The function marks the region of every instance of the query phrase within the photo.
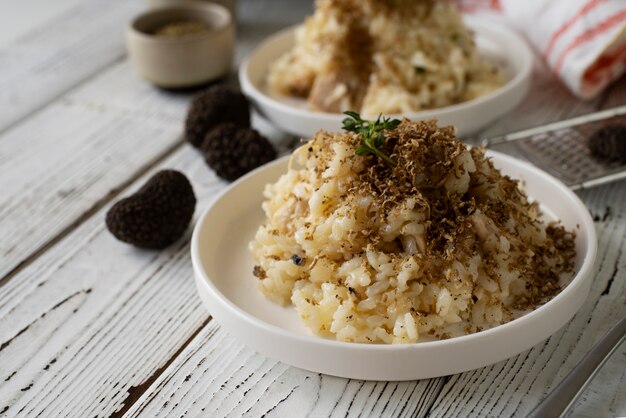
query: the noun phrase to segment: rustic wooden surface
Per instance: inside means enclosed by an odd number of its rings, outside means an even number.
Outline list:
[[[117,242],[104,228],[104,214],[113,202],[137,189],[154,172],[164,167],[182,170],[191,180],[198,198],[196,217],[227,184],[216,178],[197,152],[181,142],[182,122],[191,93],[159,91],[139,79],[130,68],[123,45],[123,25],[144,6],[140,2],[121,0],[89,0],[0,49],[0,305],[0,415],[13,416],[313,416],[524,416],[626,312],[626,201],[626,182],[578,192],[595,217],[599,240],[597,273],[589,299],[570,323],[545,342],[513,358],[485,368],[453,376],[413,382],[361,382],[306,372],[258,355],[231,338],[210,316],[196,295],[189,256],[189,233],[179,242],[162,252],[141,251]],[[577,102],[538,65],[531,94],[519,108],[481,133],[491,136],[626,103],[626,79],[619,82],[597,100]],[[241,0],[237,62],[268,34],[299,21],[312,6],[309,1]],[[616,352],[576,403],[570,416],[594,417],[626,415],[626,346]],[[263,129],[277,141],[281,136],[264,125]]]

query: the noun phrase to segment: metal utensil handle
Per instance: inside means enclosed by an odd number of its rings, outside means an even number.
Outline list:
[[[626,114],[626,105],[620,106],[593,113],[583,115],[569,119],[527,129],[500,136],[483,139],[481,144],[489,147],[502,144],[508,142],[516,141],[522,138],[526,138],[533,135],[541,134],[547,132],[566,128],[596,121],[624,115]]]
[[[527,418],[559,417],[569,409],[588,383],[607,360],[610,356],[620,345],[624,340],[626,336],[626,317],[624,317],[610,330],[608,334],[597,343],[583,358],[580,362],[552,391],[543,401],[528,414]]]

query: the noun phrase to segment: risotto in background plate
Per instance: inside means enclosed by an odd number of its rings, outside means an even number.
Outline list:
[[[286,96],[306,98],[311,109],[326,112],[340,113],[345,110],[356,109],[364,115],[376,116],[380,113],[399,114],[452,105],[482,96],[504,85],[504,77],[500,70],[478,53],[473,34],[465,25],[454,4],[447,2],[428,0],[400,0],[392,2],[380,0],[317,0],[315,12],[295,31],[295,45],[271,66],[267,79],[270,90]]]
[[[446,58],[438,57],[430,64],[439,62],[437,72],[429,72],[419,64],[420,54],[416,55],[415,67],[410,56],[400,57],[395,76],[406,75],[406,80],[384,84],[381,77],[380,86],[368,94],[374,102],[404,108],[418,106],[422,110],[407,112],[396,115],[415,120],[438,119],[440,123],[454,125],[460,137],[472,134],[513,109],[522,101],[530,86],[533,62],[533,54],[523,38],[510,28],[495,23],[490,19],[477,16],[462,16],[466,34],[471,33],[476,52],[475,59],[483,63],[475,67],[466,62],[457,66],[449,66]],[[282,130],[310,139],[319,129],[333,131],[341,129],[342,113],[313,109],[308,98],[312,91],[322,91],[322,81],[310,82],[311,92],[307,93],[307,87],[297,96],[276,92],[283,87],[269,88],[268,75],[273,67],[295,48],[297,26],[279,32],[266,39],[246,57],[239,69],[239,79],[242,90],[251,100],[259,114]],[[345,109],[352,100],[347,100],[341,95],[351,90],[338,83],[333,88],[333,93],[318,95],[330,99],[328,105],[341,103],[334,108]],[[285,74],[285,83],[302,71],[302,64],[293,63],[294,75]],[[458,50],[447,37],[444,41],[448,46],[441,50],[456,55]],[[501,76],[503,84],[493,90],[493,81]],[[476,72],[481,66],[485,69],[483,82]],[[326,78],[324,89],[332,85],[332,79],[320,76],[319,80]],[[492,66],[499,68],[499,76],[490,73]],[[355,102],[353,109],[363,108]],[[390,58],[388,54],[381,53],[381,57]],[[429,52],[424,55],[431,61]],[[372,99],[380,93],[380,99]],[[280,72],[286,68],[273,70]],[[406,90],[414,92],[409,95]]]
[[[254,270],[260,290],[274,302],[286,305],[293,304],[305,326],[316,334],[346,342],[397,344],[448,338],[476,332],[508,322],[552,298],[573,277],[575,252],[574,233],[555,222],[543,222],[538,203],[529,201],[519,182],[501,174],[479,148],[469,149],[455,138],[453,127],[438,128],[435,121],[415,122],[404,120],[398,127],[384,131],[379,150],[394,160],[390,163],[375,155],[356,155],[363,139],[362,134],[320,132],[310,141],[294,152],[288,172],[275,183],[266,186],[263,207],[267,220],[258,230],[250,246],[257,263]]]

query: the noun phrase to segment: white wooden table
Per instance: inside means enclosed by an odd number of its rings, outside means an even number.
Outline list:
[[[492,366],[454,376],[414,382],[361,382],[306,372],[256,354],[227,335],[203,307],[195,291],[189,254],[189,233],[175,245],[162,252],[141,251],[116,241],[104,227],[104,214],[113,202],[138,188],[153,172],[166,167],[183,171],[191,179],[198,197],[196,217],[226,185],[209,170],[200,155],[181,140],[182,124],[190,94],[159,91],[139,79],[130,68],[123,43],[123,27],[145,4],[126,0],[86,0],[0,49],[0,415],[15,416],[270,416],[523,416],[572,369],[584,354],[626,311],[626,181],[578,193],[596,219],[599,242],[597,273],[588,300],[570,323],[548,340],[515,357]],[[595,101],[581,103],[572,97],[542,69],[537,67],[532,92],[517,111],[492,125],[483,135],[495,135],[626,103],[626,80],[622,80]],[[266,35],[300,20],[311,9],[311,1],[241,0],[237,62]],[[620,347],[577,402],[571,416],[596,417],[626,415],[626,347]]]

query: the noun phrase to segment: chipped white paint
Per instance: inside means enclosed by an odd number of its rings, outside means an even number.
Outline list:
[[[136,87],[125,89],[127,98],[137,91],[147,90],[144,84],[137,81],[126,63],[121,63],[97,77],[88,85],[59,99],[0,136],[0,176],[3,180],[0,201],[0,275],[1,278],[62,232],[72,227],[77,220],[95,206],[107,201],[115,191],[180,142],[181,122],[185,104],[179,102],[182,98],[171,98],[164,94],[146,95],[142,104],[129,99],[127,107],[110,99],[108,92],[116,90],[118,84],[128,84],[128,79],[132,79]],[[110,73],[118,76],[111,80]]]
[[[265,415],[272,416],[297,417],[301,416],[320,417],[368,416],[375,417],[387,415],[408,417],[425,414],[444,383],[445,379],[437,379],[409,382],[369,382],[352,380],[303,371],[266,358],[244,347],[212,322],[197,336],[197,341],[178,357],[168,370],[129,412],[128,416],[180,416],[186,413],[190,416],[199,416],[203,415],[215,417],[236,416],[256,417]]]
[[[0,49],[0,132],[28,117],[32,112],[45,106],[70,89],[81,83],[87,82],[105,67],[123,59],[125,55],[123,32],[128,20],[141,9],[140,1],[116,0],[87,0],[56,17]]]
[[[200,155],[178,139],[190,93],[168,93],[154,89],[136,77],[125,60],[118,27],[141,2],[90,0],[73,16],[58,17],[55,24],[23,38],[0,55],[0,62],[11,62],[11,69],[0,64],[0,191],[0,365],[0,415],[43,416],[200,416],[427,416],[523,416],[559,381],[626,310],[626,240],[626,181],[579,193],[595,216],[600,240],[597,276],[589,299],[575,318],[551,339],[518,356],[486,368],[445,378],[399,383],[353,381],[302,371],[257,355],[227,335],[208,315],[195,293],[188,253],[188,236],[163,252],[141,251],[115,241],[104,228],[104,214],[113,201],[139,187],[154,171],[164,167],[181,169],[191,180],[198,197],[196,217],[225,185],[205,165]],[[495,135],[586,112],[602,106],[624,104],[624,79],[600,100],[579,103],[542,73],[538,73],[533,90],[517,112],[493,124],[484,134]],[[282,0],[248,0],[240,4],[238,60],[266,35],[301,18],[311,2]],[[573,415],[587,417],[626,415],[626,348],[620,348],[576,403]],[[58,26],[83,31],[84,41],[63,35]],[[28,89],[14,89],[15,80],[29,85]],[[90,29],[78,23],[88,16]],[[40,89],[41,95],[31,95],[29,89]],[[96,60],[80,63],[87,56]]]

